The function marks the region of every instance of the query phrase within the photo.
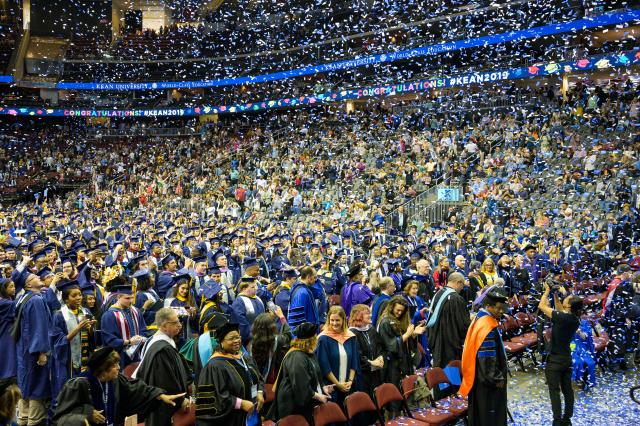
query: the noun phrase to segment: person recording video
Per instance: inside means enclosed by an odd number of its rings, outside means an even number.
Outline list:
[[[545,374],[549,390],[553,415],[553,426],[563,426],[570,425],[574,407],[574,397],[571,380],[572,374],[572,358],[570,344],[577,329],[578,329],[583,308],[583,299],[574,295],[566,296],[566,290],[562,285],[555,285],[551,286],[549,282],[545,282],[544,291],[538,307],[543,314],[551,319],[552,331],[545,369]],[[555,309],[549,305],[549,295],[553,291]],[[560,391],[564,398],[565,408],[563,413]],[[560,294],[566,297],[560,303]]]

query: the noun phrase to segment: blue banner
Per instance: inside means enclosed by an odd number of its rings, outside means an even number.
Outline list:
[[[7,75],[0,75],[0,83],[12,83],[13,81],[13,76]]]
[[[576,61],[548,62],[526,67],[467,73],[448,77],[437,77],[388,85],[360,88],[266,101],[231,105],[203,106],[192,108],[125,110],[52,109],[26,108],[17,107],[9,108],[0,108],[0,115],[55,116],[88,117],[137,117],[190,116],[258,111],[275,108],[288,107],[362,99],[383,96],[390,96],[406,93],[414,93],[443,88],[475,85],[510,80],[556,75],[583,71],[608,69],[616,67],[623,67],[640,64],[640,50],[636,49],[625,53],[587,57]]]
[[[263,75],[243,77],[236,77],[210,81],[146,82],[135,83],[129,82],[116,83],[100,82],[87,83],[73,82],[63,82],[57,83],[56,87],[60,89],[89,90],[159,90],[168,89],[216,87],[268,82],[309,75],[340,70],[344,70],[412,58],[433,55],[444,52],[453,51],[469,48],[521,41],[529,39],[593,28],[630,22],[640,20],[640,10],[636,9],[631,11],[607,13],[593,18],[586,18],[558,24],[553,24],[521,30],[485,36],[478,38],[444,43],[428,46],[324,64],[315,65]]]

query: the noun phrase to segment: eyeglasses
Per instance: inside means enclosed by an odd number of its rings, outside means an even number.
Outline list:
[[[175,321],[166,321],[165,324],[172,324],[177,325],[182,323],[178,320],[173,320]]]
[[[222,340],[224,341],[228,341],[232,342],[235,341],[239,341],[241,340],[241,336],[239,335],[235,336],[231,336],[225,337],[226,338]]]

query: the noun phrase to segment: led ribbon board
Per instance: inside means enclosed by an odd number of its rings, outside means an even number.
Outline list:
[[[635,9],[630,11],[608,13],[592,18],[585,18],[563,23],[546,25],[523,30],[513,31],[465,40],[461,40],[382,54],[324,64],[308,66],[290,70],[256,76],[238,77],[206,81],[156,82],[94,82],[90,83],[72,82],[61,82],[56,84],[57,89],[126,91],[133,90],[156,90],[185,88],[189,89],[238,85],[269,82],[309,75],[356,68],[406,59],[433,55],[444,52],[454,51],[468,48],[479,47],[526,40],[550,35],[559,34],[603,26],[619,24],[640,20],[640,10]]]
[[[485,72],[469,73],[448,77],[437,77],[388,85],[360,88],[268,101],[221,106],[204,106],[181,109],[98,110],[82,109],[48,109],[15,107],[11,108],[0,108],[0,115],[100,117],[135,117],[190,116],[257,111],[275,108],[300,106],[395,95],[403,93],[417,93],[440,88],[467,86],[511,80],[558,75],[575,72],[594,70],[603,70],[640,64],[640,50],[634,50],[625,53],[588,57],[574,61],[552,62],[518,68],[493,70]]]

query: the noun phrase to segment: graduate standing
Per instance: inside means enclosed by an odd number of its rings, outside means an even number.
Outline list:
[[[14,295],[15,297],[15,285],[9,278],[0,278],[0,346],[4,351],[3,361],[0,365],[0,380],[16,378],[16,356],[15,341],[11,335],[11,330],[15,320],[16,313]]]
[[[139,367],[134,374],[134,377],[143,380],[146,384],[164,389],[169,394],[180,394],[188,392],[188,387],[191,381],[191,370],[186,361],[179,353],[174,339],[181,334],[181,323],[175,311],[170,308],[162,308],[156,312],[155,323],[159,329],[146,344]],[[162,405],[148,415],[145,425],[151,426],[172,425],[172,415],[180,408],[187,409],[189,405],[189,398],[181,397],[175,400],[176,406]]]
[[[468,408],[468,418],[470,426],[503,426],[507,424],[507,359],[501,335],[498,329],[499,320],[504,314],[506,308],[507,294],[502,288],[494,287],[486,293],[483,304],[475,319],[471,323],[466,336],[462,358],[462,381],[459,393],[469,397]]]
[[[226,323],[215,330],[215,336],[219,345],[200,374],[198,380],[196,406],[196,416],[198,425],[205,426],[213,425],[236,426],[245,426],[247,422],[247,417],[257,415],[256,411],[260,411],[264,402],[263,387],[258,374],[251,362],[248,362],[241,352],[241,338],[239,325],[234,323]]]
[[[430,309],[431,313],[427,322],[428,341],[433,361],[433,367],[445,368],[451,360],[460,360],[462,355],[462,347],[470,322],[470,318],[466,302],[458,293],[464,288],[465,278],[461,273],[453,272],[447,278],[447,284],[436,293],[432,301]]]
[[[17,380],[22,396],[19,405],[19,425],[38,425],[47,419],[46,402],[51,396],[49,369],[50,342],[48,337],[51,318],[49,309],[40,293],[43,283],[37,275],[22,271],[19,276],[20,284],[16,283],[19,287],[24,287],[24,293],[17,301],[16,327],[14,328],[17,332],[16,341],[17,367]]]
[[[359,356],[358,344],[355,334],[348,329],[346,316],[343,309],[336,305],[329,309],[327,321],[323,327],[323,332],[319,335],[316,353],[325,385],[335,385],[331,398],[340,405],[348,394],[352,392],[352,388],[356,373],[359,369]]]
[[[52,406],[55,407],[57,395],[67,381],[83,372],[87,369],[88,358],[94,347],[93,332],[93,327],[96,323],[88,309],[82,307],[82,293],[77,281],[69,281],[57,284],[58,290],[62,292],[63,303],[60,310],[54,314],[51,327],[49,331],[49,337],[51,345],[51,354]]]
[[[300,271],[300,280],[292,287],[290,295],[290,300],[288,308],[288,316],[287,320],[291,327],[295,327],[304,322],[310,322],[319,325],[319,318],[318,311],[314,296],[311,287],[315,284],[317,275],[315,269],[310,266],[303,266]]]
[[[133,304],[134,298],[134,292],[128,278],[120,276],[120,285],[118,285],[113,289],[116,296],[116,303],[107,310],[102,317],[101,322],[102,341],[104,345],[114,349],[120,354],[120,361],[123,367],[139,360],[140,356],[141,343],[146,339],[147,328],[143,316]]]
[[[53,417],[53,425],[64,426],[83,426],[90,424],[122,425],[126,417],[136,414],[139,421],[143,421],[147,414],[154,411],[163,403],[175,407],[175,400],[182,398],[185,394],[167,395],[163,389],[146,385],[143,381],[135,380],[130,380],[120,373],[120,359],[118,353],[110,347],[102,347],[93,352],[88,361],[88,370],[65,384],[59,396],[59,402]]]
[[[341,305],[348,318],[352,307],[358,304],[364,304],[368,305],[373,299],[374,295],[367,285],[363,284],[364,275],[362,271],[362,266],[359,262],[355,262],[352,266],[348,273],[349,282],[343,290],[341,301]]]
[[[242,344],[246,346],[249,342],[251,337],[251,327],[253,322],[258,315],[265,312],[264,304],[260,298],[256,297],[257,289],[258,285],[255,279],[251,277],[246,276],[242,278],[238,288],[239,292],[238,296],[232,305],[232,321],[237,322],[239,325],[242,338]]]
[[[296,338],[291,342],[291,346],[280,367],[276,381],[272,387],[275,394],[275,400],[268,417],[277,420],[293,414],[304,415],[311,424],[313,407],[329,400],[329,396],[334,389],[333,385],[322,386],[323,382],[320,366],[314,353],[317,343],[317,325],[313,323],[302,323],[295,330]]]

